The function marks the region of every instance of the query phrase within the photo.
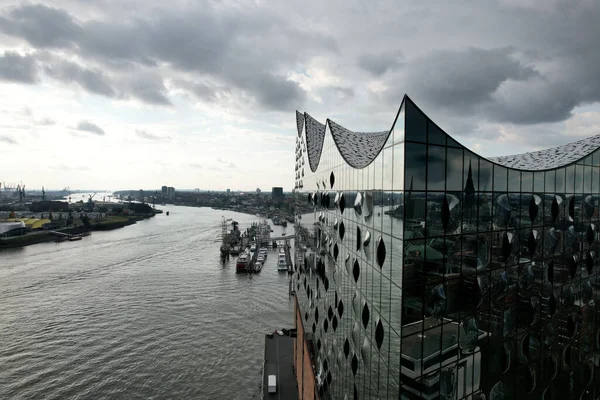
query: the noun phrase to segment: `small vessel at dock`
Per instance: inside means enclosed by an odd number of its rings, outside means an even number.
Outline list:
[[[257,261],[254,266],[254,272],[257,273],[261,271],[263,265],[262,263]]]
[[[249,263],[251,262],[250,255],[247,253],[242,253],[236,262],[236,272],[247,272]]]

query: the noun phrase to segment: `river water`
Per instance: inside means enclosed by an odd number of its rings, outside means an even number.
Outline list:
[[[276,271],[276,253],[272,249],[261,273],[253,276],[235,273],[235,258],[223,263],[219,256],[221,216],[237,220],[243,230],[258,219],[254,216],[205,208],[162,206],[171,216],[163,214],[124,228],[107,232],[96,232],[79,242],[48,243],[0,252],[0,399],[250,399],[259,397],[265,332],[293,325],[293,300],[288,297],[288,276]],[[281,235],[282,227],[272,226],[275,235]]]

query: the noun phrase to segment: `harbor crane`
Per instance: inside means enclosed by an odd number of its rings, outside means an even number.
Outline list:
[[[92,211],[94,207],[93,199],[96,195],[97,194],[96,192],[92,195],[88,195],[89,197],[87,204],[87,206],[88,210]]]

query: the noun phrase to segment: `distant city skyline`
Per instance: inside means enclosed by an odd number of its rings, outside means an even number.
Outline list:
[[[374,2],[259,2],[239,4],[227,1],[196,4],[185,1],[132,0],[125,2],[60,0],[37,3],[2,2],[0,15],[0,181],[24,183],[28,189],[108,187],[117,190],[162,187],[253,191],[258,187],[265,191],[279,185],[290,191],[294,181],[294,145],[296,129],[293,110],[308,111],[320,122],[327,116],[353,131],[388,129],[405,92],[426,109],[436,109],[436,123],[467,147],[489,157],[556,146],[600,133],[600,81],[596,70],[600,57],[600,9],[595,1],[500,0],[462,7],[445,2],[422,4],[381,0]]]

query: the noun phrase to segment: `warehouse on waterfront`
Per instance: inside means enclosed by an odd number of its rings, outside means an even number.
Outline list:
[[[487,159],[472,152],[442,131],[406,95],[390,130],[378,132],[353,132],[328,119],[322,124],[306,113],[297,113],[296,173],[295,202],[314,208],[314,213],[296,215],[296,251],[293,284],[296,294],[294,364],[301,399],[364,399],[505,399],[594,399],[600,397],[600,310],[594,305],[600,294],[599,263],[600,135],[556,148],[525,154]]]

